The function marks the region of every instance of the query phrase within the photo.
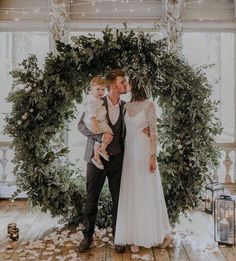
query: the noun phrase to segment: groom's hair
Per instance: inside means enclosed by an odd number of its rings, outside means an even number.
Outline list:
[[[107,83],[107,88],[109,92],[110,88],[110,85],[115,82],[116,78],[119,76],[123,77],[125,76],[125,72],[123,70],[119,69],[114,69],[110,71],[109,71],[106,76],[105,78]]]

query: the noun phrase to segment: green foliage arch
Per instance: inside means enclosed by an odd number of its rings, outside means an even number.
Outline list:
[[[166,201],[170,218],[173,224],[177,221],[181,213],[199,206],[199,194],[206,180],[210,178],[213,170],[218,160],[218,152],[214,144],[214,137],[222,132],[217,118],[215,118],[216,103],[210,100],[212,89],[204,73],[199,69],[192,68],[185,60],[167,52],[166,40],[152,41],[150,34],[130,32],[121,33],[116,37],[111,34],[111,30],[107,29],[103,32],[103,39],[98,39],[93,35],[74,38],[72,45],[67,45],[57,42],[57,54],[50,53],[46,58],[43,70],[38,67],[36,56],[32,55],[23,61],[20,68],[11,72],[14,80],[13,89],[7,100],[12,103],[12,111],[6,119],[5,133],[12,137],[15,150],[15,167],[14,171],[19,189],[27,192],[32,205],[40,205],[43,211],[49,210],[53,216],[60,215],[68,221],[81,221],[85,192],[84,178],[78,174],[71,163],[63,159],[68,151],[63,145],[55,147],[52,142],[56,134],[64,130],[67,123],[74,118],[76,105],[82,102],[82,97],[92,76],[104,73],[113,68],[123,68],[131,77],[136,78],[137,88],[145,88],[162,108],[161,116],[158,120],[158,134],[161,150],[158,156],[159,167],[162,177]],[[107,189],[105,186],[100,202],[100,210],[97,223],[100,226],[108,226],[110,221],[111,200]]]

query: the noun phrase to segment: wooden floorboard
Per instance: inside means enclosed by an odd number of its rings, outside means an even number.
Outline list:
[[[139,252],[136,254],[131,253],[129,247],[128,248],[127,246],[126,251],[123,255],[123,260],[126,261],[132,261],[135,259],[131,257],[133,256],[138,258],[137,259],[138,261],[139,256],[143,258],[147,257],[147,256],[151,258],[149,259],[145,259],[148,260],[155,260],[154,253],[151,248],[149,249],[147,249],[143,247],[141,247]]]
[[[236,261],[236,247],[228,247],[220,246],[214,241],[213,226],[213,216],[200,211],[195,211],[189,214],[189,219],[183,217],[175,229],[174,242],[171,248],[162,250],[155,247],[148,249],[142,247],[137,255],[132,254],[128,245],[124,254],[117,254],[114,250],[114,246],[103,242],[96,236],[94,243],[89,251],[83,254],[79,253],[77,248],[82,237],[82,232],[75,228],[69,229],[58,224],[60,218],[51,218],[49,213],[43,213],[38,209],[29,210],[26,201],[18,200],[12,203],[7,200],[0,200],[0,261],[32,261],[30,260],[39,261],[125,261],[142,260],[165,261]],[[12,222],[17,223],[20,231],[20,237],[18,241],[14,242],[8,239],[7,234],[7,225]]]
[[[205,224],[206,220],[204,216],[205,213],[195,212],[189,217],[193,220],[191,221],[185,219],[181,222],[181,226],[184,229],[180,232],[183,232],[182,236],[186,238],[183,239],[183,245],[185,249],[190,260],[201,260],[208,260],[225,261],[225,258],[221,251],[218,247],[211,235],[207,229],[204,224]],[[214,223],[208,225],[212,226]]]
[[[174,247],[165,252],[169,253],[168,254],[169,258],[169,260],[180,261],[189,261],[189,259],[186,251],[183,245],[182,239],[180,237],[176,237],[174,242],[173,245]],[[157,260],[159,260],[158,258],[160,254],[161,253],[155,253],[155,255],[157,258]]]
[[[46,233],[46,234],[51,232],[53,230],[53,226],[55,226],[56,225],[54,220],[48,218],[48,215],[45,214],[38,211],[36,213],[35,209],[32,213],[30,210],[24,218],[24,221],[19,221],[19,227],[22,227],[21,234],[21,236],[18,242],[18,248],[23,248],[25,243],[28,241],[32,240],[34,241],[42,238],[42,235]],[[12,260],[18,260],[19,256],[17,252],[16,252],[10,257],[14,259]],[[44,248],[39,251],[38,250],[38,254],[35,258],[39,258]],[[29,216],[29,221],[30,222],[26,223],[28,219]],[[45,247],[46,249],[46,244]]]
[[[108,245],[107,244],[106,255],[106,261],[123,261],[123,255],[115,252],[113,248],[112,248]]]
[[[9,200],[1,200],[0,203],[0,216],[2,216],[10,207],[10,206],[9,202],[10,204]]]
[[[12,204],[7,200],[5,200],[2,202],[5,209],[5,211],[1,212],[0,213],[1,222],[0,223],[0,246],[1,246],[3,242],[7,237],[7,224],[12,223],[16,223],[16,221],[20,218],[27,212],[26,205],[25,201],[21,201],[15,202]]]

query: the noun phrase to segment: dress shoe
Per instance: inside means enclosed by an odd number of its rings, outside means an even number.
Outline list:
[[[86,238],[85,238],[80,242],[78,250],[80,251],[78,252],[87,252],[85,251],[89,250],[90,247],[93,241],[93,238],[92,237],[88,237]]]
[[[118,253],[124,253],[125,251],[125,246],[123,245],[115,245],[115,251]]]
[[[106,150],[98,150],[98,153],[107,161],[109,161],[109,156]]]
[[[104,165],[100,162],[102,161],[99,162],[97,159],[93,158],[92,157],[91,161],[97,168],[103,170],[104,169]]]

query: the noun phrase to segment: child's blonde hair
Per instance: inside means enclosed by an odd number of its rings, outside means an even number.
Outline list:
[[[90,88],[92,88],[94,86],[99,85],[106,86],[106,82],[105,78],[99,76],[95,76],[95,78],[94,76],[90,82]]]

